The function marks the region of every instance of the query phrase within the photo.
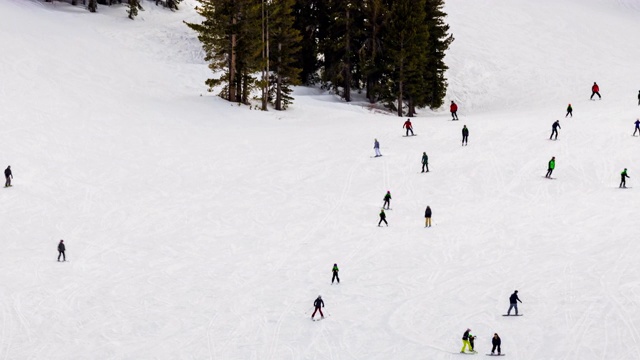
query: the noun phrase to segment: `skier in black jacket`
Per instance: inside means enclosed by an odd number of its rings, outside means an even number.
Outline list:
[[[321,307],[324,307],[324,303],[320,295],[315,300],[313,304],[314,304],[315,309],[311,317],[313,321],[316,312],[320,311],[319,312],[320,314],[322,319],[324,319],[324,316],[322,312]]]
[[[428,205],[425,211],[425,227],[431,227],[431,221],[432,211],[430,207]]]
[[[63,240],[60,240],[59,244],[58,245],[58,250],[59,254],[57,260],[59,263],[61,255],[63,257],[63,261],[66,261],[65,251],[66,249]]]
[[[426,167],[426,172],[429,172],[428,163],[428,157],[426,153],[427,152],[423,152],[422,161],[422,172],[424,173]]]
[[[11,168],[9,165],[5,170],[4,173],[6,181],[5,183],[5,187],[9,187],[12,186],[11,183],[11,179],[13,178]]]
[[[462,145],[468,145],[467,143],[468,141],[469,131],[465,124],[462,130]]]
[[[518,292],[516,289],[512,295],[511,295],[509,299],[510,301],[510,306],[507,315],[510,315],[510,312],[512,308],[515,309],[515,314],[517,317],[518,313],[517,302],[518,302],[522,303],[520,299],[518,297]]]
[[[552,134],[551,132],[550,141],[553,137],[555,133],[555,140],[557,140],[558,134],[558,133],[557,129],[559,128],[561,129],[559,122],[559,120],[556,120],[552,125]]]
[[[492,339],[492,343],[493,347],[492,346],[491,354],[493,355],[497,347],[498,355],[502,354],[501,353],[501,340],[497,333],[494,333],[494,335]]]
[[[384,222],[388,227],[388,222],[386,220],[386,215],[383,208],[380,213],[379,215],[380,219],[378,225],[380,227],[382,222]]]

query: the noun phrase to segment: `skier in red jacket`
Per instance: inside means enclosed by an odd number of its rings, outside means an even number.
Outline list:
[[[601,95],[599,93],[599,87],[595,81],[592,87],[592,96],[591,94],[590,100],[594,98],[593,97],[594,95],[598,95],[599,99],[601,99]]]
[[[453,101],[451,101],[450,110],[450,111],[452,115],[452,121],[457,120],[458,120],[457,112],[458,108],[457,104]]]
[[[408,120],[404,123],[403,128],[406,128],[406,136],[409,136],[409,132],[411,132],[412,137],[414,134],[411,121],[409,120],[411,119],[406,119]]]

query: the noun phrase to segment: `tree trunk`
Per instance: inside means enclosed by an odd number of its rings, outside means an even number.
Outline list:
[[[229,85],[228,94],[229,98],[228,101],[233,102],[237,100],[236,93],[236,38],[236,34],[232,32],[230,39],[230,46],[229,69]],[[235,26],[237,21],[235,14],[232,14],[231,22],[234,28],[235,33]]]
[[[282,110],[282,77],[280,72],[281,56],[281,52],[282,44],[278,42],[278,60],[277,62],[278,66],[276,69],[277,76],[276,85],[276,90],[275,109],[278,110]]]
[[[415,115],[415,104],[412,97],[409,97],[408,104],[408,112],[407,116],[410,117],[414,117]]]
[[[268,62],[266,52],[266,27],[265,4],[265,0],[262,0],[262,58],[263,62],[262,73],[262,106],[260,110],[267,111],[268,93],[268,81],[266,69],[267,63]]]
[[[346,15],[345,50],[345,65],[342,69],[344,73],[344,98],[346,102],[351,102],[351,68],[350,59],[351,55],[350,46],[350,36],[349,32],[350,30],[350,23],[349,25],[350,17],[350,11],[347,5]]]

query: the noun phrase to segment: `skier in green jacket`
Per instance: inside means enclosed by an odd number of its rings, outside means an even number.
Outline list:
[[[630,178],[627,174],[627,168],[625,168],[621,174],[621,181],[619,187],[622,188],[626,188],[626,178]]]
[[[427,152],[423,152],[422,159],[422,172],[424,173],[426,167],[426,172],[429,172],[428,163],[428,157],[426,153]]]
[[[339,269],[337,265],[338,264],[334,264],[333,268],[332,269],[333,276],[332,277],[332,285],[334,282],[334,280],[337,280],[338,284],[340,283],[340,280],[338,276]]]
[[[552,157],[548,164],[548,170],[546,175],[544,176],[547,178],[551,178],[551,175],[555,167],[555,157]]]

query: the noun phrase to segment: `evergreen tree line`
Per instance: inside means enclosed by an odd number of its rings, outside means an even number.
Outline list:
[[[200,24],[188,23],[189,27],[196,31],[205,51],[205,59],[212,71],[221,73],[220,77],[206,80],[211,92],[216,85],[224,85],[220,96],[232,102],[248,103],[252,89],[261,89],[262,110],[267,110],[267,102],[271,102],[277,110],[285,109],[291,102],[291,86],[298,84],[319,84],[334,91],[346,101],[352,101],[352,91],[364,92],[370,103],[381,102],[401,116],[414,116],[418,107],[440,108],[443,104],[447,85],[445,74],[447,67],[444,62],[445,52],[453,40],[445,21],[444,0],[197,0],[200,4],[196,9],[204,19]]]
[[[124,2],[127,4],[128,8],[127,12],[130,19],[134,19],[137,15],[139,10],[144,10],[141,3],[141,0],[70,0],[71,4],[75,6],[81,1],[83,6],[84,4],[90,12],[97,12],[97,5],[99,4],[106,5],[121,4]],[[178,4],[184,0],[149,0],[155,2],[155,6],[161,5],[168,8],[172,10],[178,10]],[[45,0],[45,2],[50,2],[53,0]]]

